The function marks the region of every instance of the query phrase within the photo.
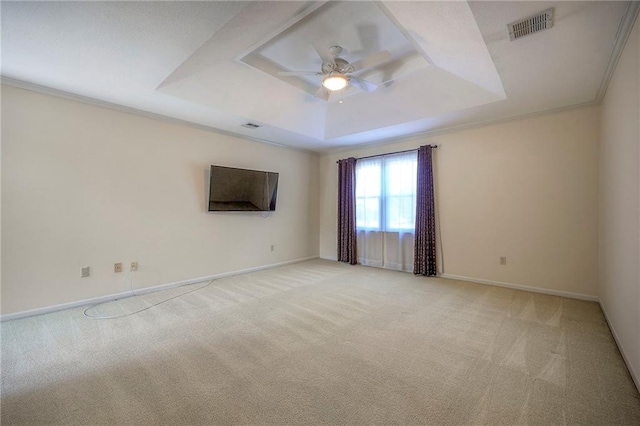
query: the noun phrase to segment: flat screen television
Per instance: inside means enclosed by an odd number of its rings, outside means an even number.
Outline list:
[[[278,185],[279,173],[254,170],[243,169],[211,165],[208,211],[275,211]]]

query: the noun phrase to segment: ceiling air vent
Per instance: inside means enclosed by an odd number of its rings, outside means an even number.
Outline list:
[[[553,25],[553,7],[538,14],[510,24],[508,26],[509,37],[511,41],[521,38],[525,36],[551,28]]]
[[[252,123],[248,122],[250,123],[243,124],[242,127],[248,128],[251,129],[255,129],[260,127],[259,125]]]

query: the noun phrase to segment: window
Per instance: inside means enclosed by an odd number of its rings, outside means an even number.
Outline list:
[[[417,152],[410,152],[358,160],[356,167],[356,228],[362,230],[393,231],[413,231],[415,226],[417,163]]]

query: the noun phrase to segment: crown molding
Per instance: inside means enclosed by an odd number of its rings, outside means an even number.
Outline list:
[[[263,139],[252,137],[213,127],[143,110],[101,100],[28,82],[4,76],[0,76],[0,84],[51,96],[65,99],[89,105],[108,109],[152,119],[193,128],[226,136],[234,137],[274,146],[281,148],[318,155],[318,152],[302,148],[295,147]]]
[[[615,40],[613,49],[604,75],[599,88],[596,94],[596,99],[598,103],[602,102],[606,93],[614,72],[625,46],[634,26],[634,24],[640,11],[640,1],[631,0],[628,5],[624,15],[619,25]]]
[[[540,116],[550,115],[570,110],[587,108],[599,105],[601,103],[596,100],[588,102],[543,110],[539,111],[491,120],[484,120],[451,127],[446,127],[439,129],[429,130],[398,137],[373,142],[347,146],[326,150],[321,155],[330,155],[363,149],[386,146],[418,139],[422,139],[445,135],[484,127],[533,118]]]

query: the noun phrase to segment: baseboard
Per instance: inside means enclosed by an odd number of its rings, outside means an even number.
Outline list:
[[[0,315],[0,322],[28,317],[68,309],[108,302],[132,296],[130,291],[123,292],[102,296],[35,309],[27,310],[9,314]],[[136,290],[136,295],[141,295],[200,282],[206,281],[268,269],[318,258],[318,255],[255,267],[212,275],[189,279]]]
[[[483,279],[460,276],[448,274],[440,274],[438,277],[455,280],[471,282],[508,288],[558,296],[582,300],[600,302],[597,296],[586,295],[582,294],[535,287],[496,281]]]
[[[636,373],[625,352],[624,347],[621,342],[603,304],[598,297],[577,293],[567,292],[515,284],[467,277],[448,274],[442,274],[437,277],[490,285],[515,289],[539,293],[559,296],[582,300],[593,301],[598,302],[613,336],[619,350],[626,365],[630,375],[637,389],[640,393],[640,377]]]
[[[632,365],[629,359],[626,355],[624,348],[618,336],[607,312],[601,300],[599,304],[604,315],[605,319],[612,334],[619,350],[626,365],[632,379],[639,393],[640,391],[640,376],[638,376],[634,370]]]

